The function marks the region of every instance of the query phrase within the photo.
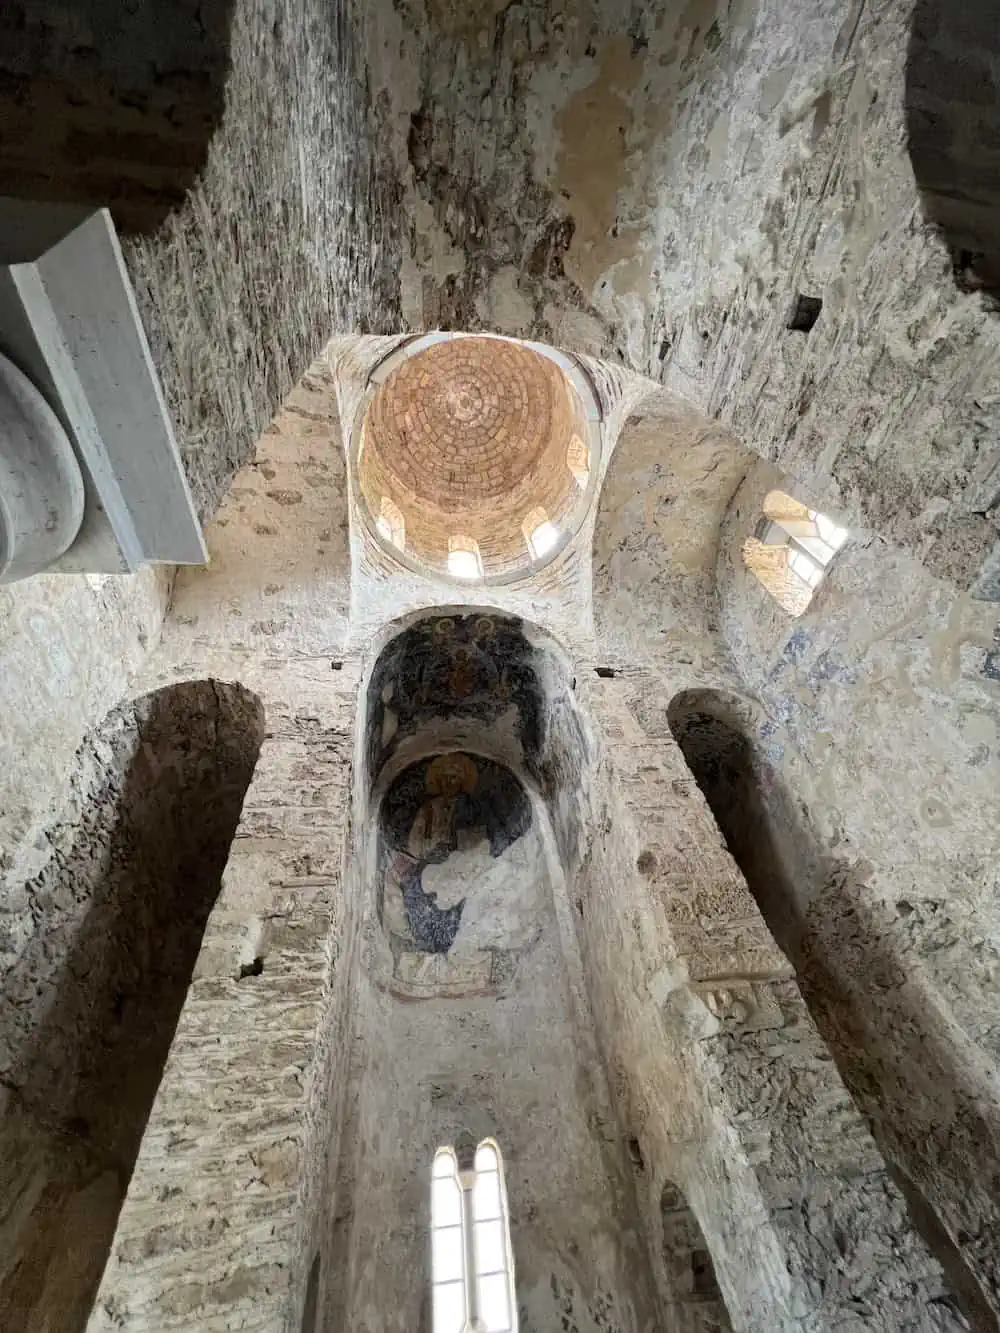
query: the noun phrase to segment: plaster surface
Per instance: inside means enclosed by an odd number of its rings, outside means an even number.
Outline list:
[[[13,956],[66,963],[61,907],[36,890],[51,847],[71,843],[90,817],[68,780],[83,733],[153,692],[208,688],[260,701],[262,741],[136,1157],[88,1328],[155,1333],[298,1332],[307,1306],[331,1323],[390,1328],[399,1310],[418,1330],[426,1316],[425,1178],[434,1147],[461,1131],[496,1133],[508,1156],[524,1327],[607,1330],[950,1330],[990,1326],[996,1312],[991,1176],[994,1063],[990,941],[992,640],[987,611],[884,540],[858,530],[802,622],[782,620],[739,562],[740,543],[774,477],[725,427],[613,367],[588,361],[611,420],[604,491],[567,558],[520,587],[476,589],[475,600],[375,565],[353,523],[343,424],[362,397],[341,349],[308,373],[261,439],[207,532],[214,565],[179,575],[160,645],[123,663],[114,640],[74,638],[67,666],[44,634],[10,633],[18,727],[49,726],[50,747],[7,776],[12,804],[23,803],[4,873]],[[679,708],[698,718],[721,695],[766,759],[746,779],[785,786],[790,812],[805,806],[822,848],[794,866],[793,888],[808,895],[813,865],[863,867],[776,913],[734,831],[713,822],[704,756],[716,754],[730,803],[749,798],[715,750],[688,746]],[[111,1217],[120,1197],[87,1194],[89,1160],[65,1175],[82,1211]],[[23,625],[55,594],[46,580],[24,584]],[[47,722],[40,701],[66,680],[72,709]],[[149,754],[157,801],[175,794],[173,763],[158,767]],[[210,776],[218,747],[193,744],[186,761]],[[125,635],[137,609],[125,580],[115,623]],[[358,365],[388,344],[372,338],[350,345]],[[86,632],[107,622],[77,597]],[[190,824],[206,829],[216,807],[204,800]],[[72,609],[77,582],[65,582],[54,605]],[[921,754],[935,792],[907,767]],[[48,1149],[23,1158],[49,1171]]]

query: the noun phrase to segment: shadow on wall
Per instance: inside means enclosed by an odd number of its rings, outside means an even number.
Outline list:
[[[677,1328],[689,1333],[731,1333],[732,1326],[718,1283],[713,1262],[702,1230],[682,1191],[668,1180],[663,1187],[660,1207],[662,1231],[663,1259],[671,1300],[676,1308],[672,1312]]]
[[[957,283],[963,290],[983,290],[1000,301],[1000,12],[993,0],[963,0],[959,6],[940,0],[917,0],[907,62],[906,107],[911,162],[929,219],[938,226],[951,254]]]
[[[184,198],[207,162],[209,145],[223,117],[234,0],[200,6],[181,0],[124,5],[118,0],[79,0],[71,6],[60,0],[5,5],[0,22],[0,116],[5,128],[0,143],[0,188],[7,196],[109,207],[121,233],[146,233],[154,230]]]
[[[973,1198],[975,1187],[964,1182],[959,1195],[949,1191],[949,1156],[964,1162],[963,1180],[973,1161],[988,1151],[989,1127],[977,1120],[961,1128],[935,1112],[934,1092],[960,1097],[967,1081],[961,1058],[920,1000],[908,992],[903,971],[906,949],[892,939],[892,923],[882,920],[865,881],[865,870],[837,860],[823,846],[804,805],[797,801],[754,742],[761,720],[751,702],[708,689],[682,691],[667,709],[670,728],[774,937],[795,968],[802,995],[848,1089],[869,1122],[908,1203],[913,1223],[941,1265],[974,1328],[996,1330],[1000,1325],[982,1290],[991,1286],[988,1270],[954,1241],[941,1218],[947,1216],[955,1233],[968,1239],[988,1224],[994,1210],[987,1197]],[[975,1090],[969,1086],[968,1105],[975,1106]]]
[[[258,698],[239,686],[198,680],[158,691],[112,713],[80,749],[72,782],[79,817],[50,830],[51,860],[35,881],[7,890],[29,907],[34,931],[4,976],[0,1040],[0,1326],[24,1333],[74,1333],[84,1327],[104,1267],[124,1197],[263,739],[264,711]]]

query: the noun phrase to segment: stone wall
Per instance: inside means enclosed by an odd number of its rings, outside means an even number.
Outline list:
[[[350,960],[350,922],[341,888],[344,825],[347,817],[353,692],[323,664],[304,662],[275,673],[259,669],[256,673],[268,728],[215,908],[211,917],[140,1152],[89,1327],[93,1330],[227,1329],[288,1330],[298,1328],[324,1206],[325,1162],[343,1070],[331,1066],[330,1028],[337,1023],[340,970]]]
[[[926,1200],[997,1314],[994,1202],[986,1181],[996,1160],[998,1102],[995,921],[997,738],[1000,733],[1000,687],[994,679],[995,615],[947,587],[877,537],[857,533],[838,557],[805,615],[790,620],[742,564],[740,545],[759,517],[763,497],[782,478],[760,465],[737,494],[726,527],[720,565],[723,628],[741,672],[766,709],[735,729],[750,751],[737,765],[716,756],[714,771],[740,774],[741,805],[757,829],[768,829],[781,877],[770,867],[761,877],[786,886],[763,910],[783,915],[787,929],[773,927],[801,972],[803,986],[853,1091],[890,1158]]]
[[[0,588],[0,712],[4,744],[18,760],[0,766],[0,872],[22,882],[39,870],[42,830],[53,821],[54,806],[61,801],[74,756],[85,735],[122,699],[129,683],[159,640],[171,585],[170,571],[149,569],[130,576],[44,575]]]
[[[72,8],[53,2],[5,10],[2,99],[8,114],[2,151],[6,189],[13,194],[110,206],[126,234],[124,253],[200,514],[208,518],[280,402],[333,332],[398,326],[392,188],[382,174],[360,46],[363,17],[352,0],[297,5],[288,0],[230,0],[207,13],[188,0],[123,8],[106,0],[89,0]]]
[[[810,485],[822,507],[876,527],[963,589],[978,579],[983,596],[996,595],[990,554],[997,542],[996,387],[1000,364],[997,324],[981,297],[957,290],[947,250],[923,210],[908,154],[904,92],[913,4],[785,3],[755,0],[733,7],[706,0],[684,6],[612,3],[488,5],[471,14],[454,0],[411,0],[374,7],[366,31],[373,92],[404,201],[403,314],[410,327],[490,328],[608,357],[661,382],[732,427],[746,447],[781,464]],[[820,317],[808,334],[788,327],[798,294],[822,300]],[[976,68],[986,77],[981,41]]]
[[[700,794],[669,734],[651,734],[638,723],[634,701],[657,686],[638,672],[633,677],[588,681],[582,694],[604,734],[597,753],[588,844],[569,891],[578,897],[578,931],[598,1028],[621,1115],[638,1144],[647,1224],[655,1236],[665,1182],[681,1186],[706,1237],[726,1306],[737,1328],[796,1328],[805,1323],[861,1328],[967,1328],[944,1288],[940,1269],[911,1230],[903,1203],[807,1012],[801,996],[711,821]]]
[[[263,711],[250,692],[210,681],[196,681],[161,690],[113,712],[81,750],[72,778],[72,793],[61,822],[46,831],[45,864],[27,884],[4,880],[0,1072],[3,1089],[0,1155],[4,1175],[0,1304],[4,1325],[21,1329],[80,1328],[86,1321],[181,1009],[263,734]]]

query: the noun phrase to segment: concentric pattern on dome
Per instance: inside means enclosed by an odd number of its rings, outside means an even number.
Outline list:
[[[446,572],[450,538],[477,544],[485,576],[509,576],[534,563],[523,532],[526,516],[540,509],[563,533],[575,527],[584,497],[567,459],[572,442],[587,438],[587,423],[576,388],[553,360],[523,345],[489,336],[455,338],[430,345],[402,362],[376,392],[365,418],[358,471],[361,494],[375,526],[387,499],[404,517],[406,559]]]
[[[391,454],[395,473],[417,499],[448,505],[463,505],[476,500],[504,496],[532,469],[549,441],[554,417],[560,410],[561,375],[553,363],[518,345],[494,339],[464,338],[438,344],[404,362],[372,403],[369,422],[380,451]]]

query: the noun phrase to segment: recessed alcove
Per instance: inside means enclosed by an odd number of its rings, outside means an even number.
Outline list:
[[[864,869],[851,866],[822,843],[806,808],[765,758],[760,732],[771,730],[755,703],[707,687],[682,691],[671,700],[668,710],[669,727],[771,932],[795,968],[803,998],[861,1112],[868,1118],[908,1203],[911,1221],[937,1259],[973,1328],[994,1329],[998,1327],[982,1289],[922,1183],[918,1185],[903,1168],[913,1151],[897,1123],[887,1123],[885,1108],[874,1093],[889,1066],[903,1088],[919,1069],[931,1085],[938,1079],[955,1088],[963,1083],[943,1032],[921,1024],[922,1016],[901,981],[873,895],[863,882]],[[895,1016],[896,1049],[886,1049],[869,1027],[872,985]],[[839,913],[853,935],[846,969],[833,944],[842,927]]]
[[[466,606],[414,616],[383,645],[364,682],[357,741],[364,800],[357,813],[352,861],[363,869],[364,922],[355,1037],[366,1058],[348,1114],[349,1134],[342,1160],[337,1216],[348,1217],[327,1271],[335,1289],[325,1312],[330,1327],[433,1328],[427,1308],[427,1178],[439,1145],[496,1140],[503,1153],[521,1328],[551,1328],[565,1318],[589,1329],[602,1319],[629,1331],[651,1326],[653,1291],[628,1180],[626,1149],[607,1142],[613,1112],[589,1014],[563,865],[577,845],[579,784],[586,746],[572,699],[572,668],[561,647],[533,624]]]
[[[84,1328],[170,1045],[263,738],[263,708],[258,698],[241,686],[201,680],[162,689],[112,712],[78,751],[71,777],[72,805],[44,836],[49,855],[44,869],[26,885],[6,886],[25,919],[12,919],[4,942],[0,1062],[3,1090],[0,1105],[0,1326],[71,1333]]]
[[[937,227],[950,253],[956,284],[965,291],[985,291],[995,303],[1000,299],[1000,190],[997,173],[997,137],[1000,132],[1000,25],[993,0],[967,0],[957,9],[938,0],[918,0],[914,6],[906,68],[906,126],[910,160],[926,214]]]

